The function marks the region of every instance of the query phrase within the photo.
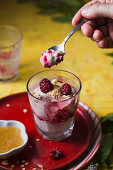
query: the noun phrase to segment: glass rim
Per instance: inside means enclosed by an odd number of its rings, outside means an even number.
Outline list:
[[[67,101],[68,100],[73,98],[79,94],[81,90],[82,86],[82,84],[79,78],[74,74],[68,71],[63,70],[59,69],[50,69],[52,70],[47,70],[41,71],[35,74],[30,77],[27,83],[27,90],[28,94],[29,94],[34,98],[42,102],[53,102],[51,101],[44,101],[32,95],[32,94],[29,89],[29,83],[32,78],[41,73],[49,71],[62,71],[68,73],[72,75],[78,80],[79,84],[80,85],[78,90],[73,96],[68,98],[69,99],[65,99],[58,101],[54,101],[58,103],[59,102]]]
[[[6,28],[5,27],[9,28],[8,27],[12,29],[14,29],[18,31],[19,34],[20,32],[20,36],[19,40],[15,41],[15,43],[12,43],[12,45],[1,47],[0,48],[1,49],[9,48],[13,46],[18,44],[18,43],[22,41],[23,37],[23,34],[21,30],[14,26],[8,25],[0,25],[0,29],[2,27]]]

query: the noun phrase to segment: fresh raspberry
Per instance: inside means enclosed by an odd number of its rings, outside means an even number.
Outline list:
[[[52,50],[48,50],[47,52],[52,54]]]
[[[58,149],[57,147],[55,151],[55,149],[50,149],[50,155],[53,159],[57,160],[62,158],[63,157],[63,153],[59,150]]]
[[[60,89],[60,90],[63,95],[70,95],[71,93],[71,86],[68,84],[66,83],[62,85]]]
[[[47,56],[45,54],[44,59],[44,61],[47,61]]]
[[[40,88],[43,93],[47,93],[53,89],[53,85],[52,84],[47,78],[44,78],[40,81],[39,86],[40,84]]]

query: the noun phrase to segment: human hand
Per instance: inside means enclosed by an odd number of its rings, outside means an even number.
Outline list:
[[[83,17],[86,18],[90,19],[90,21],[89,21],[82,26],[81,29],[82,33],[86,36],[90,38],[94,41],[95,41],[98,47],[103,48],[113,48],[113,0],[92,0],[81,8],[75,15],[72,20],[72,25],[75,26]]]

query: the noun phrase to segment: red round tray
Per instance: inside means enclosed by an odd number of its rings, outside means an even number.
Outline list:
[[[87,149],[90,144],[92,135],[92,131],[90,119],[86,111],[79,105],[79,106],[76,113],[76,117],[75,128],[74,128],[72,136],[62,141],[58,142],[45,140],[40,136],[36,130],[31,110],[26,91],[25,93],[21,93],[9,96],[2,99],[0,99],[0,119],[3,120],[17,120],[21,122],[25,125],[27,134],[28,134],[28,141],[27,145],[23,151],[17,155],[11,158],[7,159],[8,161],[8,165],[4,165],[5,167],[10,168],[12,167],[12,164],[14,164],[14,170],[19,170],[25,167],[28,170],[35,168],[43,170],[38,166],[42,165],[44,170],[47,170],[60,168],[66,166],[71,163],[82,154]],[[59,160],[55,160],[50,157],[49,155],[49,151],[51,148],[56,149],[56,147],[63,152],[64,156],[64,157]],[[2,161],[4,160],[0,160],[0,166],[3,166]],[[29,163],[27,164],[23,163],[23,159],[24,160]],[[23,109],[27,109],[26,113],[24,112],[25,110]],[[39,141],[36,140],[39,139]]]

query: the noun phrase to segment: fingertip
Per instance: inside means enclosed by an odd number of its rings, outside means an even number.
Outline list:
[[[79,23],[82,18],[80,10],[79,10],[74,16],[72,20],[72,25],[75,26]]]
[[[82,16],[86,17],[87,15],[87,8],[83,8],[81,11]]]
[[[100,48],[107,48],[107,40],[108,39],[104,38],[98,42],[96,42],[97,46]]]
[[[81,28],[82,33],[86,36],[90,38],[92,37],[94,30],[93,29],[89,24],[85,23]]]
[[[91,17],[89,13],[89,10],[90,6],[85,6],[87,7],[83,7],[81,10],[81,15],[86,18],[91,19]]]
[[[72,25],[75,26],[76,24],[74,16],[72,20]]]
[[[99,41],[102,40],[103,36],[103,33],[99,30],[95,30],[93,34],[93,38],[95,41]]]

